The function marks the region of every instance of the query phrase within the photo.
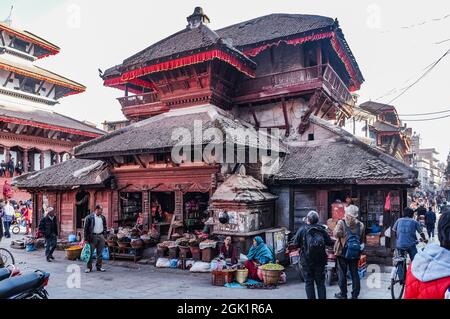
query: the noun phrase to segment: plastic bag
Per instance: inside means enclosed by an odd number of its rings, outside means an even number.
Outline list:
[[[104,247],[103,251],[102,252],[102,259],[105,260],[109,260],[110,258],[109,250],[108,247]]]
[[[170,266],[170,260],[166,258],[158,258],[157,262],[156,263],[156,267],[159,268],[169,268]]]
[[[83,248],[80,256],[80,260],[84,262],[88,262],[90,257],[90,251],[91,249],[90,244],[86,243]]]
[[[178,259],[171,259],[170,262],[170,268],[177,268],[178,263]]]
[[[202,262],[199,261],[194,263],[190,270],[190,272],[210,272],[210,263]]]

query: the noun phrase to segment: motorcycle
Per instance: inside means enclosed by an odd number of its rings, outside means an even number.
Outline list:
[[[21,275],[21,273],[19,269],[15,266],[13,265],[11,265],[4,268],[0,268],[0,281]]]
[[[19,276],[11,277],[7,279],[0,281],[0,299],[48,299],[49,295],[45,288],[48,284],[50,274],[39,270],[36,270],[35,272],[24,274]]]

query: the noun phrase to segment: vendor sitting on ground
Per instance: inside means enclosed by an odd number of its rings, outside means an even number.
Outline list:
[[[226,236],[224,243],[221,248],[220,251],[224,258],[227,262],[228,264],[228,258],[233,266],[234,265],[238,263],[237,253],[236,249],[232,244],[232,240],[230,236]]]
[[[256,236],[253,240],[253,246],[249,250],[247,257],[248,259],[244,265],[247,270],[248,268],[248,278],[255,280],[262,280],[258,275],[258,267],[265,264],[275,262],[274,254],[269,247],[265,244],[263,240],[260,236]]]

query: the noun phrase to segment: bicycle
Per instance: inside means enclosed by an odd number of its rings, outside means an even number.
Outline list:
[[[402,299],[405,287],[407,270],[407,251],[403,249],[395,249],[394,254],[393,260],[393,264],[394,268],[392,269],[391,276],[391,283],[389,288],[391,291],[391,295],[392,299]],[[419,250],[423,250],[428,241],[423,241],[422,238],[419,242]]]
[[[395,249],[394,253],[393,262],[394,267],[391,273],[391,281],[390,285],[391,295],[392,299],[402,299],[405,287],[407,268],[406,262],[407,260],[407,251],[402,249]]]
[[[15,265],[15,261],[14,257],[10,251],[4,248],[0,248],[0,268],[4,268],[9,266],[11,265]]]

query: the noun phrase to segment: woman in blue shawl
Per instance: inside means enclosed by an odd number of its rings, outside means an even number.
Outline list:
[[[246,261],[244,266],[248,269],[249,272],[248,277],[251,279],[258,280],[258,266],[273,262],[274,262],[274,255],[271,249],[265,244],[263,240],[260,236],[256,236],[253,240],[253,244],[249,251],[247,256],[248,260]]]

